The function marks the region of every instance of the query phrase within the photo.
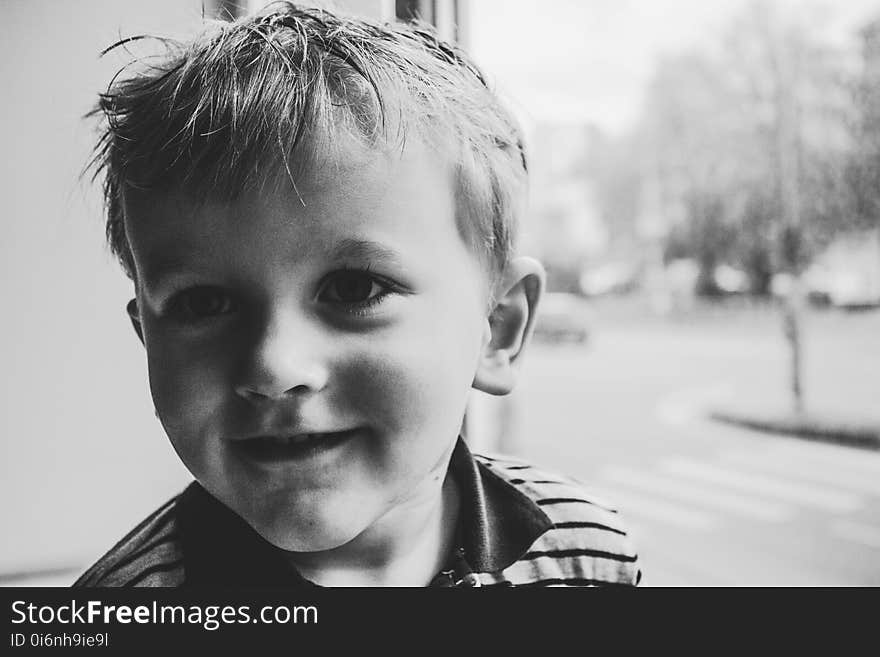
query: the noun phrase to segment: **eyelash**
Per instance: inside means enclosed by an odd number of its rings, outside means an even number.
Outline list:
[[[240,307],[234,296],[217,286],[201,285],[185,289],[173,295],[167,304],[163,314],[183,323],[197,323],[235,312]],[[331,284],[338,281],[340,275],[364,275],[372,285],[378,285],[381,289],[375,294],[364,301],[356,302],[325,300],[325,302],[337,306],[344,307],[345,312],[358,317],[364,317],[381,304],[392,294],[401,293],[402,289],[398,284],[371,272],[369,267],[361,268],[345,267],[326,276],[319,288],[318,301]],[[193,294],[211,292],[219,296],[222,310],[205,314],[196,313],[187,305],[194,300]]]
[[[207,285],[200,285],[185,289],[173,295],[165,307],[163,314],[182,323],[196,323],[221,316],[235,311],[237,307],[234,298],[220,287]],[[190,306],[197,293],[214,293],[213,301],[220,300],[222,310],[206,314],[194,312]]]
[[[373,273],[369,266],[362,268],[345,267],[330,274],[325,278],[320,287],[319,298],[329,285],[341,275],[355,275],[359,274],[367,278],[373,284],[377,285],[382,289],[373,296],[361,302],[331,302],[331,303],[348,306],[347,311],[351,314],[359,317],[367,315],[373,309],[385,301],[389,295],[402,292],[401,287],[389,280]]]

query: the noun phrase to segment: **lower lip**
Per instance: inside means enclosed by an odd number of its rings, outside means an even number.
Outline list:
[[[235,450],[249,461],[262,465],[285,464],[307,461],[329,453],[351,441],[358,434],[358,430],[322,434],[320,437],[310,439],[301,443],[286,445],[277,445],[270,441],[254,440],[247,440],[233,443]]]

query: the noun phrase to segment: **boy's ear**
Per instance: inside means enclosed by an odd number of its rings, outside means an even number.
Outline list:
[[[143,345],[144,341],[143,332],[139,314],[139,311],[136,299],[131,299],[126,306],[126,311],[131,321],[133,328],[141,342]]]
[[[479,363],[473,383],[474,388],[492,395],[505,395],[512,391],[516,380],[516,372],[533,330],[539,301],[543,293],[546,275],[543,267],[538,261],[527,257],[517,257],[510,261],[498,286],[494,304],[487,321]]]

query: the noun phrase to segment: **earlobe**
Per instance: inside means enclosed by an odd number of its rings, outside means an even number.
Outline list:
[[[126,306],[126,311],[131,321],[133,328],[141,342],[143,345],[144,341],[143,332],[136,298],[135,299],[130,300]]]
[[[517,257],[510,262],[498,287],[497,299],[488,319],[484,343],[473,384],[474,388],[492,395],[505,395],[512,391],[516,381],[516,373],[533,329],[539,301],[543,293],[545,282],[545,271],[539,262],[531,258]]]

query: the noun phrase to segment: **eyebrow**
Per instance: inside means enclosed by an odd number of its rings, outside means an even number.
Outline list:
[[[350,238],[342,240],[334,246],[329,255],[331,259],[336,261],[353,260],[368,261],[379,260],[393,266],[399,266],[401,262],[398,254],[382,244],[374,241]]]
[[[381,243],[369,240],[348,238],[340,241],[331,249],[328,255],[331,262],[355,261],[362,262],[380,261],[391,267],[401,267],[401,260],[399,254]],[[149,264],[144,273],[144,279],[150,284],[156,285],[166,278],[187,269],[187,259],[180,254],[179,249],[172,251],[166,251],[152,255],[146,259]]]
[[[183,256],[180,251],[175,249],[173,252],[169,251],[165,251],[148,254],[145,260],[146,265],[142,274],[142,279],[149,285],[156,285],[161,283],[165,279],[187,270],[188,259]]]

